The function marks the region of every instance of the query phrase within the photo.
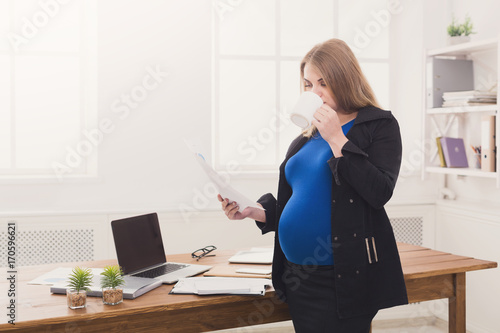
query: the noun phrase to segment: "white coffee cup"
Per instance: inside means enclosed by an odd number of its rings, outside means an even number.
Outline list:
[[[306,91],[301,94],[298,100],[291,112],[290,117],[293,123],[300,127],[304,129],[310,127],[314,118],[313,116],[317,109],[320,108],[324,101],[316,94],[310,91]]]

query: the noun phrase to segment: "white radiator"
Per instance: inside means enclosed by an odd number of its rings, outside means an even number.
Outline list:
[[[395,237],[398,242],[402,242],[414,245],[423,246],[423,222],[424,218],[421,216],[413,216],[411,217],[405,217],[391,218],[390,221],[394,231]]]

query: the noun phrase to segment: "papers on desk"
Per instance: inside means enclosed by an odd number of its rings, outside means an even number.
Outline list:
[[[230,295],[264,295],[267,287],[271,285],[271,280],[267,279],[247,278],[212,277],[190,277],[186,278],[181,278],[173,288],[170,293],[173,294],[186,294],[209,295],[225,294]]]
[[[211,269],[202,275],[206,277],[212,276],[219,277],[227,277],[250,278],[271,278],[272,271],[271,267],[265,268],[243,267],[236,265],[224,265],[215,266]]]
[[[68,277],[74,268],[62,268],[62,267],[53,270],[27,283],[30,284],[51,285],[50,292],[57,294],[65,294],[67,289]],[[123,299],[134,299],[139,296],[162,285],[162,280],[129,276],[124,276],[125,285],[121,287],[123,290]],[[86,294],[89,296],[102,296],[102,290],[100,284],[101,278],[100,274],[104,270],[99,268],[91,268],[93,276],[92,286],[90,287],[91,291]]]
[[[72,268],[64,268],[60,267],[55,269],[40,276],[28,282],[28,284],[39,285],[48,285],[50,286],[54,284],[63,282],[67,281],[68,276],[72,273]]]

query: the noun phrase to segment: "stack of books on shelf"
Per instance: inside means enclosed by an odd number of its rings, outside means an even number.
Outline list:
[[[485,105],[492,104],[496,104],[497,100],[497,93],[489,91],[469,90],[471,91],[443,92],[443,107],[471,106]]]

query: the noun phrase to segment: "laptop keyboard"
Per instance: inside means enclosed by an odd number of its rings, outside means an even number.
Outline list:
[[[134,274],[133,275],[133,276],[140,277],[144,277],[153,278],[169,273],[173,272],[188,266],[188,265],[169,263],[168,264],[161,266],[157,267],[153,269],[138,273]]]

